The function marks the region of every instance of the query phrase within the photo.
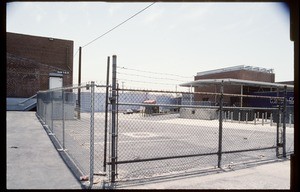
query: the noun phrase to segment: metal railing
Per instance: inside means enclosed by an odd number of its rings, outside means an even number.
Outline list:
[[[34,95],[28,98],[24,99],[20,101],[18,101],[15,103],[7,103],[7,110],[20,110],[25,111],[32,108],[36,105],[36,101],[33,99],[36,98],[37,94]]]

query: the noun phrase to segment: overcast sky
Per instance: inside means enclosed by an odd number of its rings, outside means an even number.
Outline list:
[[[239,65],[248,65],[270,69],[274,69],[275,81],[282,81],[293,80],[293,44],[290,40],[289,14],[282,4],[274,3],[155,3],[155,4],[103,37],[83,48],[82,53],[82,82],[93,81],[105,81],[107,56],[117,55],[118,61],[118,66],[123,67],[118,69],[119,83],[126,87],[175,90],[177,84],[193,80],[193,76],[198,72]],[[117,3],[95,2],[14,2],[7,4],[7,31],[11,32],[70,40],[74,40],[74,55],[79,47],[84,45],[111,29],[152,3]],[[74,83],[77,83],[78,71],[78,53],[74,58]]]

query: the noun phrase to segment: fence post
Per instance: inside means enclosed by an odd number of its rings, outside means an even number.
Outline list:
[[[46,114],[47,116],[46,108],[47,110],[46,102],[46,98],[45,98],[42,100],[42,104],[43,108],[42,107],[43,111],[43,118],[45,125],[46,123]],[[46,96],[46,95],[44,92],[44,97],[47,97]]]
[[[39,107],[40,109],[39,104],[39,92],[37,92],[36,101],[37,101],[36,108],[36,113],[41,117],[40,113],[38,112],[40,111]]]
[[[51,118],[50,116],[51,120],[50,123],[51,121],[51,127],[52,133],[54,133],[53,124],[53,115],[54,117],[53,112],[53,94],[54,96],[53,92],[54,93],[52,90],[51,95]]]
[[[279,126],[281,126],[282,122],[281,120],[282,118],[281,112],[279,115]]]
[[[282,134],[283,140],[283,157],[286,158],[286,113],[287,109],[286,111],[287,99],[287,87],[285,84],[284,89],[284,95],[283,110],[283,135]]]
[[[264,113],[262,113],[262,125],[264,125]]]
[[[112,60],[112,96],[111,100],[112,110],[112,125],[111,148],[111,181],[114,185],[115,182],[116,172],[116,154],[115,150],[116,144],[115,140],[116,120],[116,80],[117,56],[115,55],[113,55]]]
[[[276,133],[276,144],[277,142],[276,149],[276,156],[279,157],[279,149],[280,145],[279,130],[281,118],[281,116],[280,111],[281,113],[280,107],[280,103],[278,103],[278,113],[277,118]]]
[[[256,125],[256,113],[254,113],[254,125]]]
[[[273,113],[270,113],[270,126],[274,125],[273,124]]]
[[[90,87],[91,85],[91,106],[90,123],[90,180],[89,178],[90,183],[89,188],[92,188],[93,183],[94,167],[94,101],[95,85],[94,81],[92,81]]]
[[[81,59],[82,47],[79,47],[79,63],[78,68],[79,66],[78,71],[78,86],[81,86]],[[77,119],[80,119],[81,111],[80,112],[81,108],[81,90],[82,89],[78,88],[78,96],[77,103],[78,101],[77,105],[78,109],[77,110]]]
[[[105,120],[104,141],[104,156],[103,167],[103,171],[106,172],[106,168],[107,154],[107,128],[108,122],[107,124],[108,120],[108,98],[109,94],[108,96],[109,88],[109,72],[110,66],[109,68],[110,62],[110,57],[108,57],[107,60],[107,70],[106,87],[106,91],[105,108]]]
[[[265,112],[265,122],[267,122],[267,121],[268,117],[267,119],[268,114],[269,113]]]
[[[65,96],[64,90],[62,90],[62,124],[63,138],[63,150],[65,150],[65,110],[64,112],[65,104],[65,98],[64,94]]]
[[[221,168],[222,150],[222,130],[223,126],[222,122],[223,122],[222,118],[223,102],[223,82],[222,80],[220,91],[221,93],[220,98],[219,117],[219,136],[218,153],[218,168]]]
[[[292,114],[289,114],[289,126],[291,129],[291,126]]]
[[[117,87],[116,100],[116,122],[115,126],[116,124],[115,129],[115,160],[117,163],[118,159],[118,127],[119,129],[118,123],[119,121],[118,120],[119,114],[118,116],[119,107],[118,102],[119,104],[119,83],[117,83]],[[116,175],[118,178],[118,164],[116,164],[115,169]]]

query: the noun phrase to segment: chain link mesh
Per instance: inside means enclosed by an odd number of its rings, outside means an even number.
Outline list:
[[[105,111],[103,105],[105,105],[105,87],[102,86],[98,87],[95,86],[94,93],[91,92],[91,87],[88,83],[87,86],[75,87],[39,92],[37,98],[37,113],[57,140],[62,149],[71,159],[81,174],[79,180],[82,180],[85,185],[90,185],[89,182],[93,182],[94,184],[101,183],[104,179],[105,173],[103,173],[104,131],[104,121]],[[91,144],[95,151],[90,151]],[[78,97],[78,93],[80,93],[80,98]]]
[[[287,105],[285,119],[282,104],[276,97],[253,97],[257,102],[261,100],[277,102],[273,107],[236,107],[220,102],[220,93],[212,95],[216,102],[195,101],[195,95],[204,93],[185,93],[151,90],[117,89],[117,109],[115,126],[115,146],[112,146],[112,120],[111,92],[106,86],[96,85],[92,90],[90,83],[85,86],[65,88],[39,92],[37,96],[37,113],[49,130],[59,142],[60,149],[67,153],[80,171],[81,175],[89,178],[96,188],[101,186],[106,182],[112,182],[112,147],[116,150],[116,181],[123,181],[190,172],[210,168],[232,168],[252,162],[256,162],[283,157],[284,129],[285,125],[285,147],[287,155],[293,153],[294,147],[293,141],[294,127],[293,105]],[[220,114],[220,103],[224,104],[222,111]],[[242,100],[247,102],[248,96]],[[78,96],[80,92],[80,106]],[[90,146],[94,148],[92,152]]]
[[[117,151],[118,181],[129,180],[140,178],[145,178],[168,174],[190,171],[210,167],[217,167],[218,163],[219,142],[221,142],[221,166],[231,168],[235,166],[249,162],[261,161],[276,158],[277,140],[277,121],[279,132],[279,142],[282,142],[282,123],[278,122],[278,115],[281,114],[281,122],[283,122],[282,115],[282,111],[278,112],[278,108],[248,107],[239,107],[225,106],[222,111],[222,137],[220,138],[219,125],[220,127],[220,118],[219,104],[220,94],[213,95],[216,99],[217,103],[200,102],[194,101],[194,93],[185,93],[181,95],[160,91],[159,92],[153,91],[120,89],[118,96],[118,128]],[[287,127],[286,134],[286,144],[287,152],[293,152],[293,129],[287,129],[294,126],[290,123]],[[255,97],[254,99],[259,100],[274,99],[266,97],[260,98]],[[178,96],[184,97],[183,102],[178,101]],[[293,116],[291,112],[288,119],[291,123]]]

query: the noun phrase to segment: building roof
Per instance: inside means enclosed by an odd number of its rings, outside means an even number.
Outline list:
[[[260,72],[269,73],[273,73],[273,69],[269,69],[258,67],[242,65],[238,65],[238,66],[229,67],[217,69],[215,70],[211,70],[202,72],[198,72],[197,75],[197,76],[201,76],[206,75],[219,73],[232,71],[241,70],[255,71]]]
[[[224,85],[240,85],[256,87],[275,88],[284,88],[286,85],[288,90],[293,90],[294,88],[294,86],[292,85],[275,83],[256,81],[244,80],[238,79],[224,78],[226,79],[203,79],[180,84],[180,86],[187,87],[197,87],[213,85],[221,85],[222,81]]]

